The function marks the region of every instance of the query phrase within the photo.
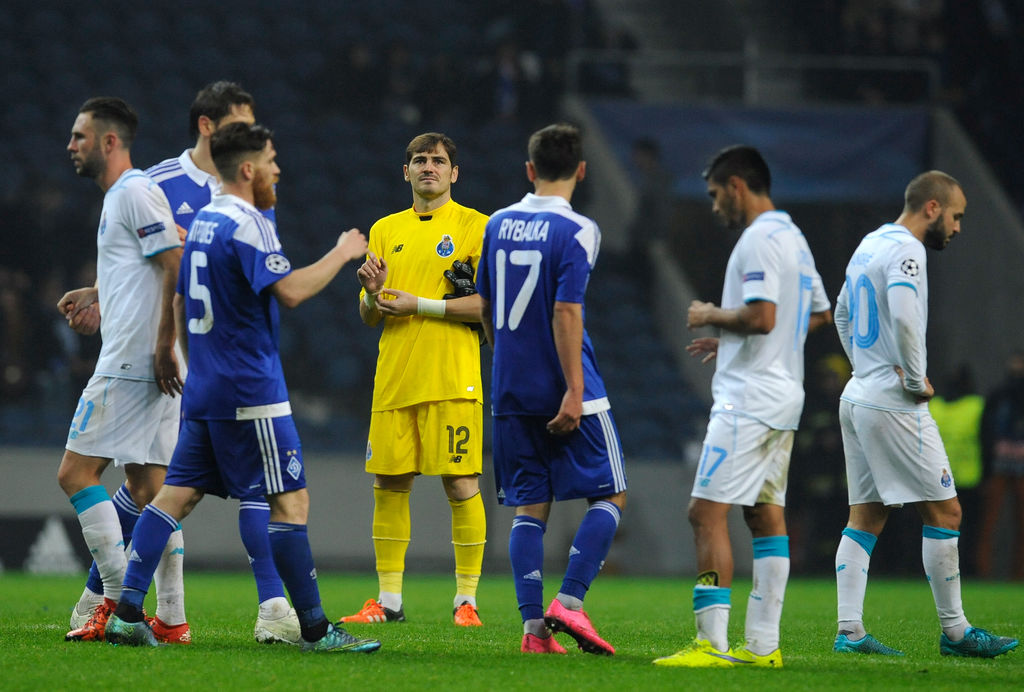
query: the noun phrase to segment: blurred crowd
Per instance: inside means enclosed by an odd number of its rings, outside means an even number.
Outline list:
[[[784,4],[803,42],[800,51],[815,54],[926,58],[937,63],[940,73],[939,100],[951,107],[1003,180],[1017,180],[1024,172],[1024,164],[1018,154],[1024,144],[1024,133],[1017,123],[1024,99],[1024,2],[1018,0],[798,0]],[[905,75],[868,71],[838,83],[828,74],[822,74],[815,85],[814,94],[824,97],[854,94],[868,103],[899,103],[927,96],[924,83],[907,81]],[[1020,209],[1024,210],[1024,189],[1010,184],[1006,187]]]

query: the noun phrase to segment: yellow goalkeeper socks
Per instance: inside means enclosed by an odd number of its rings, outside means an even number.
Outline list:
[[[466,500],[448,500],[452,510],[452,541],[454,549],[457,593],[474,603],[482,566],[484,546],[486,542],[486,518],[481,494],[479,492]]]
[[[372,532],[380,590],[391,593],[401,593],[405,556],[410,541],[411,527],[409,504],[409,490],[396,491],[374,487],[373,491],[375,500],[373,517]]]

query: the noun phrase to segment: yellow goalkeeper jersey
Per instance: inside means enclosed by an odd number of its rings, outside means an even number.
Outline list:
[[[372,407],[376,411],[396,409],[424,402],[457,399],[472,399],[482,402],[479,340],[477,334],[465,323],[431,317],[386,317],[379,343]],[[429,214],[418,214],[412,208],[380,219],[370,229],[367,249],[386,261],[388,274],[385,287],[402,290],[421,297],[439,299],[454,289],[442,273],[456,260],[471,262],[475,272],[480,257],[487,216],[450,200]]]

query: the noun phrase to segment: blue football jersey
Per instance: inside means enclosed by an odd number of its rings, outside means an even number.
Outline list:
[[[582,305],[590,273],[596,261],[600,244],[600,231],[592,220],[573,211],[569,203],[561,197],[528,195],[523,200],[492,215],[486,227],[483,250],[478,269],[477,286],[480,295],[491,304],[495,340],[492,379],[492,405],[494,415],[529,415],[554,416],[559,410],[566,386],[551,327],[555,302],[578,303]],[[588,415],[609,409],[605,387],[597,366],[590,337],[584,328],[582,351],[584,382],[583,413]]]
[[[185,313],[188,336],[189,368],[182,404],[184,417],[207,419],[244,419],[289,414],[288,397],[278,347],[279,310],[277,300],[267,288],[291,272],[291,264],[282,252],[275,225],[252,205],[236,196],[221,194],[199,212],[189,228],[178,278],[177,292],[185,297]]]
[[[216,177],[198,168],[192,160],[189,150],[185,150],[180,156],[165,160],[147,169],[146,174],[158,184],[167,196],[176,224],[187,230],[190,226],[198,211],[210,203],[213,195],[219,193],[220,183]],[[261,212],[272,221],[275,220],[274,208]]]

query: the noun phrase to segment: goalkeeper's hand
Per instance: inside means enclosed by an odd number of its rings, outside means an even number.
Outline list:
[[[458,298],[476,294],[474,279],[473,268],[470,262],[464,262],[457,260],[452,263],[452,268],[444,271],[444,277],[453,285],[453,292],[444,294],[444,299]]]
[[[452,284],[454,292],[443,295],[445,300],[473,295],[477,293],[475,286],[473,268],[469,261],[464,262],[455,259],[451,269],[444,271],[443,276]],[[466,326],[478,332],[482,344],[484,337],[482,325],[478,322],[466,322]]]

